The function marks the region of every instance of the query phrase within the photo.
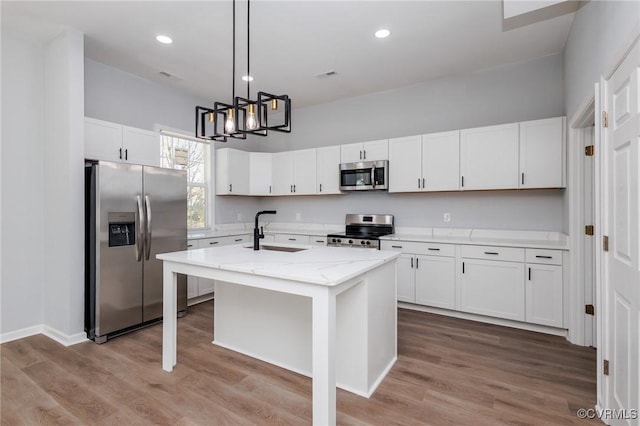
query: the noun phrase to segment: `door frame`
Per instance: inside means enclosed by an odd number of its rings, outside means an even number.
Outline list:
[[[567,190],[569,202],[568,221],[569,237],[569,300],[565,307],[569,309],[568,340],[572,343],[584,346],[586,341],[585,334],[585,310],[584,306],[585,294],[584,278],[585,274],[584,256],[585,252],[584,231],[585,222],[584,205],[584,146],[585,134],[594,122],[596,127],[594,131],[593,142],[595,147],[594,164],[595,183],[594,188],[594,204],[598,207],[598,186],[599,178],[598,174],[601,148],[599,134],[599,125],[595,112],[601,110],[599,91],[599,84],[596,82],[593,95],[584,101],[576,114],[570,119],[568,127],[568,169],[569,173]],[[594,224],[598,229],[598,215],[595,211]]]

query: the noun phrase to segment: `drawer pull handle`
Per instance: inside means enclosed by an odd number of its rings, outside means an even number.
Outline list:
[[[220,243],[217,241],[213,241],[215,242],[209,242],[210,245],[214,245]]]
[[[440,248],[428,248],[429,251],[440,251]]]
[[[239,239],[235,239],[236,242],[240,242],[244,240],[241,238]]]
[[[193,247],[193,244],[188,244],[187,246],[188,248]]]
[[[325,243],[325,241],[323,240],[315,240],[316,243]]]
[[[292,241],[297,241],[297,239],[295,238],[290,238],[287,240]]]
[[[539,255],[534,256],[537,258],[546,259],[552,259],[553,257],[551,256]]]
[[[402,246],[392,245],[392,248],[400,248],[400,249],[404,247]]]
[[[499,255],[499,253],[497,252],[486,252],[485,250],[484,254],[489,255]]]

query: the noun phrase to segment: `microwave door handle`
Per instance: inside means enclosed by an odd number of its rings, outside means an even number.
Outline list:
[[[374,189],[376,185],[375,180],[375,171],[376,167],[374,166],[372,166],[371,171],[371,184]]]

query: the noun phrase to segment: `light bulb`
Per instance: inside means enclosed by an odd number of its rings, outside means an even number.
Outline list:
[[[235,132],[234,114],[234,110],[232,109],[228,109],[227,114],[227,118],[225,124],[225,130],[227,134],[231,134]]]
[[[271,109],[273,110],[277,110],[278,108],[278,100],[276,99],[271,99]]]
[[[208,121],[212,123],[215,121],[215,116],[213,112],[209,112],[208,115]]]
[[[246,121],[246,129],[249,130],[256,130],[258,127],[258,123],[256,118],[255,109],[255,104],[249,104],[248,107],[248,111]]]

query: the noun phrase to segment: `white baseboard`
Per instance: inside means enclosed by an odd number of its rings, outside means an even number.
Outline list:
[[[65,346],[69,346],[88,341],[84,332],[68,335],[61,332],[45,324],[37,325],[6,333],[0,334],[0,344],[5,343],[35,335],[42,334],[59,343]]]
[[[437,314],[452,317],[486,323],[531,331],[560,336],[566,338],[568,337],[568,330],[541,325],[527,323],[511,320],[491,317],[475,314],[433,307],[430,307],[403,302],[398,302],[398,307],[411,310]]]

